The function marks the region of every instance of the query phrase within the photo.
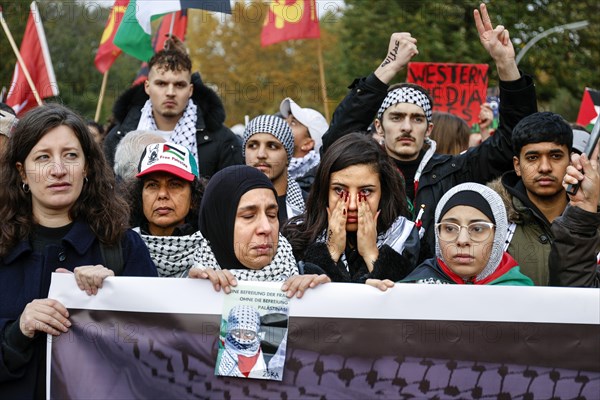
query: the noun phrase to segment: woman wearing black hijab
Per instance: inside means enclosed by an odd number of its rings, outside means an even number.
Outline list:
[[[305,289],[330,281],[326,275],[300,275],[289,242],[279,233],[278,210],[276,192],[271,182],[264,173],[253,167],[242,165],[226,167],[213,176],[206,187],[200,208],[199,226],[202,234],[207,241],[207,246],[201,246],[196,257],[199,261],[188,273],[191,278],[210,279],[216,291],[222,289],[229,294],[229,286],[236,286],[237,280],[272,281],[286,281],[281,289],[287,292],[288,297],[296,296],[300,299]]]

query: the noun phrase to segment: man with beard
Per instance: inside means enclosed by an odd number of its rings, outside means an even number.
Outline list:
[[[257,168],[267,175],[273,184],[277,193],[278,211],[278,217],[281,228],[287,220],[304,212],[305,203],[304,199],[305,195],[297,182],[288,176],[288,167],[294,151],[294,137],[291,129],[284,119],[271,115],[260,115],[249,122],[244,131],[242,151],[247,165]]]
[[[223,125],[225,118],[225,111],[222,103],[217,94],[203,83],[198,73],[192,74],[192,63],[187,54],[176,47],[158,51],[149,62],[149,72],[147,81],[142,85],[136,85],[125,92],[116,102],[113,111],[117,123],[107,136],[104,143],[105,153],[111,166],[114,164],[114,156],[117,145],[130,131],[139,130],[153,131],[161,135],[165,140],[185,147],[191,150],[198,164],[200,176],[208,177],[229,165],[243,164],[239,142],[233,132]]]
[[[534,85],[531,77],[521,74],[515,62],[515,53],[507,30],[500,25],[493,29],[486,7],[483,3],[478,10],[474,10],[475,22],[481,43],[496,63],[500,84],[500,125],[494,136],[478,146],[458,156],[435,154],[436,143],[428,138],[433,126],[431,121],[433,102],[426,90],[419,85],[409,84],[387,87],[392,80],[418,52],[416,39],[406,32],[391,34],[387,56],[374,73],[353,83],[351,91],[336,109],[329,130],[323,137],[323,153],[337,139],[352,131],[366,130],[375,115],[376,130],[383,135],[386,152],[404,176],[407,195],[414,208],[412,213],[417,215],[417,224],[422,224],[421,259],[431,258],[435,247],[434,234],[434,212],[437,204],[443,195],[454,186],[466,182],[487,183],[513,168],[511,138],[512,128],[524,117],[537,111]]]
[[[570,156],[573,139],[573,132],[570,126],[560,115],[549,112],[541,112],[530,115],[519,122],[513,131],[512,140],[514,152],[513,162],[515,171],[508,171],[498,180],[489,185],[501,194],[506,205],[509,222],[509,236],[504,249],[517,260],[523,273],[532,279],[536,285],[548,285],[549,277],[548,259],[554,238],[551,228],[552,222],[563,213],[568,203],[568,199],[562,183],[570,162]]]

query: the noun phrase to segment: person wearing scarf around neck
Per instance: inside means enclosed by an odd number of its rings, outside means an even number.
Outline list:
[[[476,183],[469,182],[458,185],[446,193],[437,205],[435,212],[435,231],[436,257],[426,260],[404,279],[400,280],[401,283],[495,285],[533,286],[533,280],[521,273],[517,263],[503,248],[506,239],[508,223],[505,208],[499,195],[489,187]],[[393,286],[393,282],[389,281],[370,280],[366,283],[384,290]]]
[[[246,165],[251,165],[267,175],[276,190],[279,209],[278,214],[279,222],[281,226],[289,219],[302,213],[305,207],[304,194],[297,182],[288,175],[288,168],[294,152],[294,137],[291,129],[284,119],[271,115],[259,115],[249,122],[244,130],[242,152]]]
[[[283,282],[282,289],[288,297],[301,298],[305,290],[330,281],[326,275],[300,275],[290,244],[279,232],[277,194],[269,178],[261,171],[253,167],[240,165],[227,167],[213,176],[206,187],[200,208],[199,225],[200,231],[205,240],[195,256],[198,262],[189,272],[189,278],[210,279],[215,290],[230,293],[230,286],[237,286],[237,280]]]
[[[198,209],[204,188],[203,180],[199,176],[199,170],[195,159],[189,148],[170,142],[148,144],[139,159],[138,173],[128,196],[131,210],[131,225],[140,234],[146,245],[161,277],[183,277],[194,264],[195,249],[202,245],[202,237],[197,228]]]
[[[82,118],[73,111],[59,104],[51,103],[34,108],[20,120],[0,157],[0,207],[3,218],[0,234],[0,399],[36,399],[45,398],[47,370],[46,358],[50,337],[62,337],[68,340],[71,325],[69,310],[60,301],[48,298],[53,272],[72,274],[78,287],[89,295],[96,295],[102,288],[105,279],[116,275],[157,277],[157,272],[145,245],[136,233],[126,228],[129,217],[127,203],[114,191],[115,183],[114,176]],[[120,252],[121,260],[119,267],[102,253],[110,248]]]
[[[227,320],[227,333],[224,339],[224,349],[219,361],[218,371],[219,375],[227,376],[251,378],[264,378],[264,374],[268,367],[265,361],[261,347],[261,340],[260,336],[261,326],[261,318],[259,312],[253,307],[248,305],[238,304],[233,307],[229,312]]]
[[[400,280],[413,270],[418,261],[420,247],[417,225],[408,219],[407,201],[399,173],[393,166],[389,158],[374,139],[362,133],[355,132],[344,136],[334,143],[324,155],[318,168],[315,181],[310,192],[305,213],[289,221],[282,231],[292,245],[295,257],[307,265],[306,270],[317,272],[323,271],[335,282],[363,283],[369,278]]]

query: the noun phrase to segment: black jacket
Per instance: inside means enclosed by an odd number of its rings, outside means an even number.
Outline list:
[[[568,206],[562,215],[553,221],[551,228],[555,238],[551,247],[549,261],[549,286],[588,287],[600,287],[600,271],[597,256],[600,246],[600,213],[592,213],[576,207]]]
[[[29,238],[22,240],[6,255],[0,259],[0,399],[23,399],[46,398],[38,395],[44,392],[46,372],[45,364],[47,336],[38,332],[34,339],[30,339],[21,332],[18,323],[20,316],[28,303],[36,299],[47,298],[50,286],[52,273],[60,267],[72,270],[77,266],[86,265],[105,264],[100,242],[87,223],[76,220],[71,229],[62,240],[60,245],[52,244],[47,245],[42,252],[34,251]],[[144,242],[137,233],[128,230],[121,242],[122,253],[124,262],[122,276],[146,276],[157,277],[157,271]]]
[[[369,272],[364,260],[356,250],[346,249],[348,267],[347,268],[341,259],[336,262],[332,259],[326,244],[317,242],[309,245],[305,252],[303,262],[312,268],[305,269],[304,273],[321,274],[327,274],[330,279],[334,282],[341,282],[364,283],[370,278],[379,279],[389,279],[393,281],[397,281],[402,279],[408,275],[414,268],[415,262],[406,256],[410,256],[407,252],[400,254],[387,245],[383,245],[379,250],[379,256],[373,267],[373,271]]]
[[[535,88],[531,77],[525,75],[513,82],[500,82],[500,125],[494,135],[479,146],[470,149],[465,153],[456,156],[433,154],[427,162],[420,178],[417,192],[413,204],[417,210],[423,203],[426,207],[422,219],[425,235],[421,246],[422,250],[431,249],[423,255],[427,258],[432,257],[435,246],[434,237],[434,219],[435,209],[442,196],[452,187],[465,182],[476,182],[484,184],[498,177],[506,171],[513,169],[511,136],[513,127],[524,117],[537,112]],[[330,127],[323,137],[322,152],[326,151],[330,145],[345,134],[359,130],[365,131],[371,123],[387,94],[387,86],[374,75],[354,81],[350,87],[351,91],[335,110]]]
[[[199,73],[192,74],[193,93],[191,98],[197,107],[196,133],[199,163],[199,174],[208,178],[221,169],[231,165],[244,164],[240,144],[235,134],[223,124],[225,120],[225,109],[217,93],[202,83]],[[114,165],[114,156],[117,145],[127,133],[137,129],[141,116],[141,111],[145,103],[149,98],[144,89],[144,85],[140,84],[133,87],[124,92],[114,104],[113,113],[117,123],[106,137],[104,144],[105,153],[110,166]]]

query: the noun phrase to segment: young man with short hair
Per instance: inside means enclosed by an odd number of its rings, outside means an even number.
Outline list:
[[[114,165],[114,154],[117,145],[123,137],[132,130],[149,130],[158,132],[168,141],[185,146],[191,150],[198,163],[200,175],[209,177],[219,170],[227,166],[243,163],[239,141],[231,131],[223,125],[225,118],[225,112],[222,102],[213,90],[204,85],[198,73],[192,74],[192,64],[187,54],[176,49],[168,49],[157,52],[149,62],[148,80],[143,85],[138,85],[126,91],[116,102],[113,111],[117,124],[109,133],[105,140],[105,152],[110,165]]]
[[[387,57],[372,75],[354,82],[351,91],[335,110],[329,131],[323,136],[323,152],[338,138],[349,132],[365,130],[376,115],[376,129],[383,134],[385,149],[404,176],[408,198],[414,206],[414,215],[424,207],[419,223],[423,226],[422,258],[431,258],[434,250],[434,209],[444,193],[458,184],[468,182],[487,183],[512,168],[511,132],[513,127],[524,117],[537,111],[534,85],[531,77],[520,74],[515,61],[515,53],[507,30],[500,25],[493,29],[486,7],[483,3],[478,10],[474,11],[475,20],[481,43],[495,61],[500,81],[500,125],[494,136],[463,154],[455,156],[435,154],[435,142],[427,138],[433,126],[431,118],[433,104],[425,89],[417,85],[404,84],[387,89],[390,82],[418,52],[416,39],[406,32],[394,33],[390,38]]]
[[[502,196],[505,202],[510,226],[505,250],[517,260],[523,273],[531,278],[536,285],[547,285],[549,279],[548,258],[554,236],[551,230],[551,223],[563,213],[568,203],[568,198],[561,183],[569,165],[573,139],[572,127],[559,115],[549,112],[539,112],[526,117],[514,128],[512,138],[514,155],[513,160],[514,170],[506,172],[501,179],[489,184]]]
[[[304,212],[304,195],[297,182],[288,176],[288,166],[294,152],[294,139],[291,128],[287,125],[286,121],[278,117],[270,115],[260,115],[249,122],[245,130],[243,140],[243,152],[246,164],[257,168],[266,174],[273,184],[277,193],[277,201],[279,206],[278,217],[281,228],[288,219]]]
[[[320,156],[319,152],[322,145],[322,136],[327,130],[329,126],[324,116],[316,110],[309,108],[302,108],[295,101],[290,98],[285,98],[280,105],[280,112],[285,119],[292,130],[294,138],[294,152],[288,170],[289,175],[292,179],[296,179],[303,189],[308,191],[314,180],[314,175],[317,167],[320,161]]]

